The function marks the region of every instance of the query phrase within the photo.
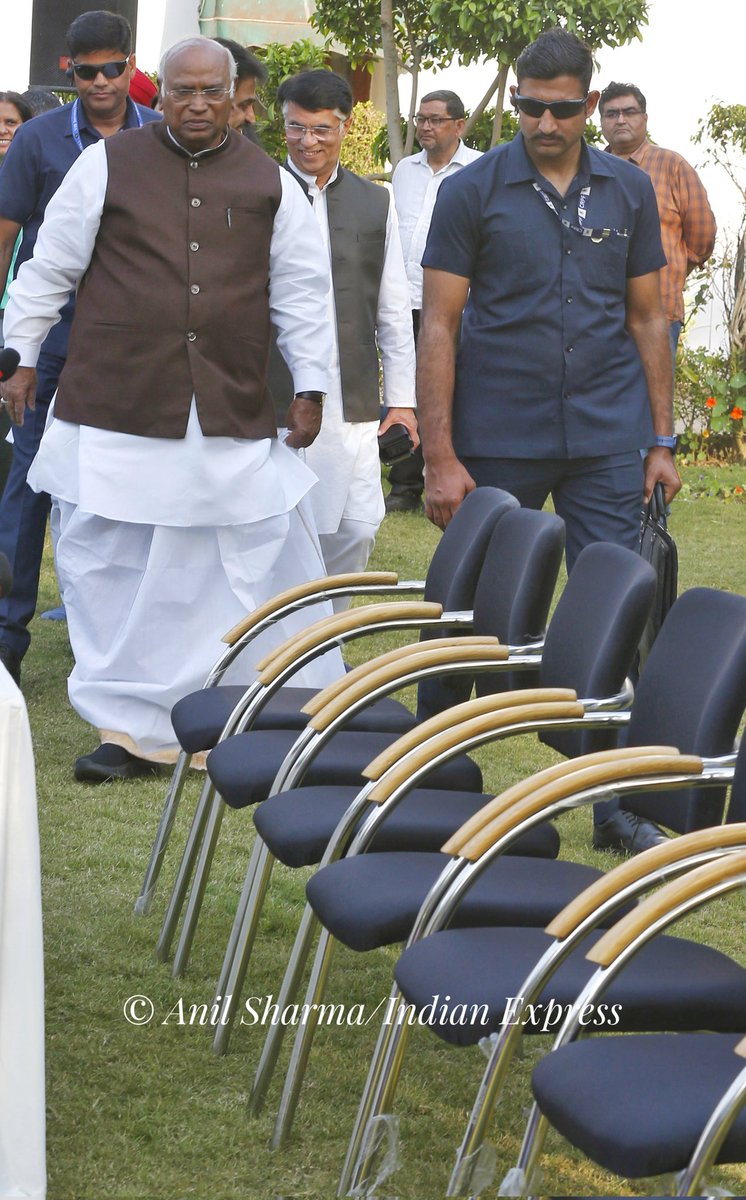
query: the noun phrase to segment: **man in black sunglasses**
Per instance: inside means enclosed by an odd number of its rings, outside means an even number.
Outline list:
[[[587,146],[582,134],[600,94],[591,90],[591,52],[568,30],[546,31],[519,56],[512,100],[519,116],[520,134],[443,183],[438,195],[424,257],[424,303],[418,349],[417,395],[426,467],[426,515],[444,528],[467,493],[478,485],[499,486],[515,494],[523,506],[541,508],[550,494],[566,525],[568,570],[586,544],[602,540],[637,549],[641,502],[661,480],[669,502],[681,486],[674,462],[671,362],[667,323],[660,301],[659,271],[665,264],[656,199],[649,177],[626,162]],[[596,846],[639,851],[663,837],[655,827],[611,809],[597,813]]]
[[[160,115],[128,99],[128,90],[135,63],[130,25],[122,16],[105,11],[92,11],[75,18],[66,34],[71,63],[70,75],[78,96],[71,102],[27,123],[14,138],[0,176],[0,291],[4,288],[13,249],[20,229],[23,233],[15,270],[30,259],[48,202],[83,149],[123,129],[160,119]],[[31,641],[27,627],[36,608],[41,560],[50,502],[48,495],[33,493],[26,483],[27,470],[38,448],[45,425],[48,407],[65,360],[75,301],[72,295],[43,345],[37,366],[38,379],[35,411],[27,411],[24,425],[15,429],[12,467],[0,507],[0,548],[12,564],[14,581],[13,594],[0,600],[0,659],[18,683],[22,659]]]

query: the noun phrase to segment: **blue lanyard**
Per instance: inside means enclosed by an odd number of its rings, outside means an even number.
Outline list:
[[[71,134],[81,154],[84,149],[83,143],[80,135],[79,116],[79,111],[80,101],[78,97],[74,103],[71,112],[71,125],[70,123]],[[134,110],[137,126],[140,127],[143,125],[143,120],[138,108],[135,104]]]

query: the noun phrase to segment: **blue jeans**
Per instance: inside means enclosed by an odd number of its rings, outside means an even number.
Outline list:
[[[29,467],[38,449],[45,426],[49,404],[56,390],[58,378],[64,364],[64,358],[42,351],[37,367],[38,382],[35,411],[25,411],[23,426],[13,428],[13,457],[0,507],[0,551],[8,557],[13,574],[13,588],[10,597],[0,599],[0,641],[22,657],[28,648],[31,639],[27,627],[35,612],[50,499],[48,495],[33,492],[26,482]]]

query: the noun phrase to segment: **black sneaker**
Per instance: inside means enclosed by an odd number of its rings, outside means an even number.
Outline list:
[[[4,643],[0,643],[0,661],[3,665],[13,680],[16,686],[20,687],[21,664],[22,657],[8,645]]]
[[[421,499],[419,493],[409,490],[404,491],[391,491],[385,500],[385,507],[386,513],[399,512],[417,512],[421,510],[422,506]]]
[[[135,756],[119,745],[111,743],[103,743],[92,754],[77,758],[74,767],[75,780],[83,782],[102,783],[118,780],[127,780],[161,774],[164,768],[159,764]]]
[[[594,825],[592,844],[594,849],[611,851],[633,855],[651,848],[667,840],[667,835],[653,822],[621,809],[602,822]]]

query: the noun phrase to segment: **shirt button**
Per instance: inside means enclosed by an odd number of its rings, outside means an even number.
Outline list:
[[[572,353],[574,348],[572,347],[574,346],[567,346],[566,349],[567,353]]]
[[[568,248],[566,251],[566,254],[569,255],[572,253],[572,250]]]
[[[195,341],[197,336],[195,332],[190,330],[187,334],[187,340],[191,342]]]
[[[192,198],[191,202],[191,206],[196,208],[200,206],[201,204],[201,200],[197,198]]]
[[[190,168],[194,169],[198,168],[199,164],[197,160],[191,160],[189,164]]]
[[[567,304],[571,304],[573,303],[573,299],[572,297],[568,297],[566,301]]]
[[[190,242],[189,247],[191,251],[197,251],[199,248],[199,244],[197,241],[194,241]]]
[[[190,286],[190,292],[194,295],[199,294],[200,290],[199,285],[194,284]]]

